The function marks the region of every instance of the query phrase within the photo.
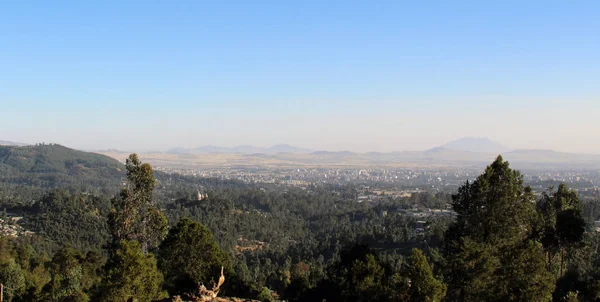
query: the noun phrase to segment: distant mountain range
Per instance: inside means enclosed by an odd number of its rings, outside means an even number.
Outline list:
[[[258,147],[250,145],[241,145],[233,147],[225,147],[209,145],[193,148],[176,148],[168,150],[166,153],[175,154],[194,154],[217,153],[226,153],[249,154],[276,154],[280,153],[303,154],[312,153],[313,151],[309,149],[296,147],[285,144],[279,144],[267,148],[263,147]]]
[[[237,154],[241,156],[238,163],[233,158],[231,163],[243,165],[259,164],[267,160],[294,165],[376,165],[380,166],[393,165],[425,165],[484,166],[493,161],[496,156],[501,155],[507,160],[521,168],[600,169],[600,155],[563,153],[550,150],[515,150],[486,138],[462,138],[431,149],[423,151],[376,152],[358,153],[347,151],[318,151],[286,145],[278,145],[267,148],[245,145],[233,147],[204,146],[190,149],[178,148],[166,151],[170,154],[187,154],[191,156],[198,154],[217,154],[222,153]],[[209,161],[209,156],[203,158]]]
[[[232,147],[206,146],[195,148],[177,148],[164,152],[138,152],[142,155],[151,155],[147,160],[165,160],[164,164],[174,164],[178,160],[182,164],[189,160],[196,158],[209,165],[213,157],[216,162],[227,165],[258,166],[268,163],[272,163],[291,166],[298,165],[319,165],[323,166],[332,165],[408,166],[412,165],[423,166],[440,165],[463,166],[484,166],[492,162],[495,157],[500,154],[512,164],[516,164],[518,168],[571,169],[600,169],[600,155],[564,153],[547,150],[532,149],[528,150],[513,150],[500,144],[484,138],[464,138],[424,151],[375,152],[359,153],[344,151],[333,152],[329,151],[316,151],[284,144],[267,147],[259,147],[248,145],[243,145]],[[3,148],[15,148],[13,152],[38,152],[36,146],[24,147],[17,147],[27,145],[13,142],[0,141],[0,145],[10,145]],[[108,155],[121,161],[131,152],[108,149],[96,153]],[[71,149],[52,148],[42,148],[38,150],[70,150]],[[44,169],[54,170],[59,169],[54,166],[50,168],[44,164]],[[219,154],[229,154],[225,161]],[[26,170],[35,170],[40,167],[28,167]],[[63,160],[74,161],[72,157]],[[66,165],[59,162],[58,167]],[[61,151],[61,155],[70,153]],[[37,160],[38,165],[44,161]],[[46,158],[44,153],[40,158]],[[168,157],[169,154],[177,156]]]
[[[476,152],[485,153],[497,153],[497,154],[511,151],[511,149],[502,145],[499,143],[490,140],[486,138],[478,138],[466,137],[468,138],[463,138],[449,142],[442,146],[441,147],[443,148],[460,151]]]
[[[346,151],[317,151],[305,148],[301,148],[285,144],[281,144],[270,147],[260,147],[249,145],[242,145],[231,147],[226,147],[210,145],[201,146],[196,148],[172,148],[165,153],[174,154],[195,154],[218,153],[251,154],[276,154],[280,153],[303,154],[307,154],[312,153],[320,155],[330,155],[334,154],[345,155],[354,154],[354,152]],[[439,147],[434,148],[424,152],[431,153],[445,149],[457,151],[475,152],[482,153],[494,153],[498,154],[511,151],[511,149],[486,138],[462,138],[457,140],[449,142]],[[382,154],[379,152],[370,152],[371,155]]]

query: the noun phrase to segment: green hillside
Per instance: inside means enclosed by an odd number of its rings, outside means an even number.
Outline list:
[[[33,186],[43,188],[73,187],[84,191],[105,189],[117,186],[124,175],[124,165],[113,159],[103,155],[75,150],[56,144],[42,144],[33,146],[0,146],[0,179],[6,184]]]

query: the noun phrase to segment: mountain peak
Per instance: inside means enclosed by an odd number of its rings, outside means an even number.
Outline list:
[[[447,143],[440,147],[447,149],[462,151],[476,152],[485,153],[500,153],[507,152],[511,151],[511,149],[491,140],[487,138],[465,137]]]
[[[271,151],[277,153],[310,153],[313,151],[312,150],[305,148],[301,148],[297,147],[287,144],[279,144],[273,146],[268,149]]]

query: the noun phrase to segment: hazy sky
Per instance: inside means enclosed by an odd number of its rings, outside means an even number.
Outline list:
[[[488,137],[512,148],[539,148],[600,154],[600,1],[188,1],[145,1],[3,1],[0,5],[0,140],[27,142],[55,142],[82,149],[116,148],[131,151],[160,150],[181,146],[254,144],[260,146],[284,143],[317,149],[367,151],[416,150],[430,148],[463,136]]]

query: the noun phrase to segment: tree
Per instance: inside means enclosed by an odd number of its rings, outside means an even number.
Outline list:
[[[167,227],[167,220],[159,210],[153,207],[152,198],[153,190],[155,186],[155,180],[152,168],[148,163],[142,164],[136,153],[130,155],[126,161],[127,179],[127,187],[122,190],[119,197],[114,198],[112,201],[113,208],[109,216],[109,224],[113,237],[114,243],[123,240],[136,240],[140,243],[144,253],[156,246],[166,233]]]
[[[577,194],[574,190],[570,190],[565,184],[560,184],[556,192],[552,192],[551,194],[543,193],[542,198],[537,204],[537,208],[542,218],[540,224],[539,231],[542,243],[547,253],[547,269],[553,273],[558,277],[562,277],[566,265],[565,258],[567,250],[582,242],[585,229],[585,221],[583,217],[582,208]],[[556,255],[560,255],[559,261],[555,261]]]
[[[271,291],[266,287],[262,287],[262,288],[257,297],[258,300],[262,302],[271,302],[275,300],[271,294]]]
[[[408,259],[408,275],[410,282],[410,301],[418,301],[437,302],[443,299],[446,293],[446,286],[440,281],[435,278],[430,267],[426,257],[420,249],[413,249]]]
[[[456,194],[452,196],[452,206],[457,215],[456,222],[451,225],[447,235],[450,243],[456,243],[458,238],[467,237],[475,241],[494,245],[509,245],[522,240],[530,234],[535,220],[535,200],[531,188],[523,186],[523,177],[519,171],[510,169],[508,163],[500,156],[472,183],[468,182],[460,188]]]
[[[544,252],[542,245],[534,240],[525,240],[521,244],[502,250],[499,254],[501,265],[495,272],[496,277],[494,278],[495,286],[493,288],[497,296],[502,297],[502,301],[547,301],[551,300],[555,285],[556,280],[553,275],[546,270]]]
[[[197,288],[198,283],[207,283],[215,278],[219,276],[222,267],[226,267],[226,272],[231,273],[231,265],[228,256],[218,246],[209,229],[197,222],[192,221],[188,218],[184,218],[174,227],[169,232],[167,236],[160,246],[159,251],[159,266],[164,274],[166,281],[166,286],[173,294],[185,292]]]
[[[98,286],[101,280],[98,274],[103,263],[103,259],[101,255],[95,252],[88,252],[85,256],[78,251],[68,247],[66,247],[56,252],[48,266],[50,273],[51,280],[43,289],[42,299],[48,301],[89,301],[90,292]]]
[[[600,296],[600,253],[598,253],[598,249],[600,241],[600,235],[596,232],[586,232],[582,242],[571,248],[567,248],[568,264],[565,271],[557,281],[554,296],[555,301],[559,301],[568,297],[572,297],[573,293],[577,293],[577,297],[582,301],[596,301]],[[557,260],[551,267],[555,272],[561,260]]]
[[[523,186],[523,177],[519,171],[510,169],[509,164],[500,156],[472,183],[467,182],[452,198],[452,205],[457,214],[457,219],[449,228],[446,234],[446,247],[445,252],[448,259],[447,275],[449,284],[448,297],[451,301],[545,301],[551,298],[554,287],[554,279],[544,266],[544,252],[540,244],[534,243],[534,231],[538,221],[538,216],[535,210],[535,201],[531,188]]]
[[[17,264],[13,258],[9,258],[5,263],[0,264],[0,282],[3,284],[5,297],[7,301],[11,301],[15,297],[23,293],[25,289],[26,283],[24,272],[19,264]]]
[[[120,248],[113,252],[105,267],[105,276],[102,283],[101,290],[101,300],[106,301],[149,301],[161,298],[163,296],[161,290],[163,279],[161,272],[157,268],[157,264],[153,254],[145,255],[143,254],[137,241],[119,241]]]
[[[446,275],[449,285],[447,294],[450,301],[486,301],[494,297],[490,289],[494,282],[494,273],[501,265],[500,260],[496,255],[495,250],[488,245],[476,242],[467,237],[463,239],[452,248],[454,254],[447,254],[447,258],[448,263]]]
[[[50,265],[50,270],[52,279],[45,289],[45,299],[52,301],[61,301],[75,297],[79,297],[78,301],[81,300],[87,301],[88,297],[83,291],[84,272],[81,263],[83,260],[83,256],[72,249],[68,248],[63,248],[55,254]]]
[[[382,301],[386,293],[386,272],[380,261],[373,251],[366,246],[358,244],[342,251],[340,260],[329,273],[329,279],[317,286],[317,295],[319,299],[325,299],[335,301]]]
[[[310,266],[303,262],[298,262],[292,266],[290,270],[286,272],[285,277],[289,278],[289,282],[286,281],[286,287],[284,291],[284,294],[287,299],[294,301],[299,299],[301,295],[307,292],[311,287],[309,279],[309,274]],[[289,257],[286,261],[286,266],[288,264]]]

